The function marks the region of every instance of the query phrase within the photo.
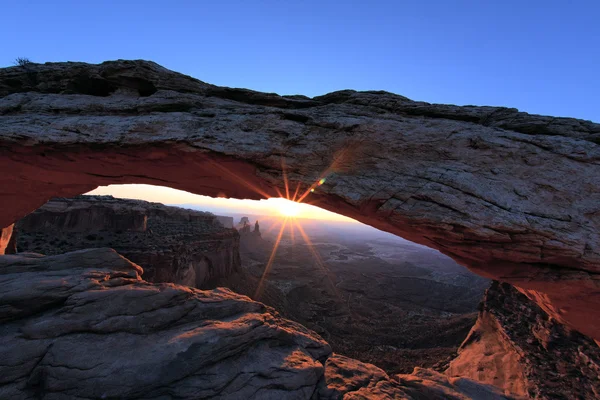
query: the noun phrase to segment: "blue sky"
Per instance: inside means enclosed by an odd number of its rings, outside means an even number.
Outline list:
[[[16,57],[27,57],[36,62],[68,60],[94,62],[120,58],[153,60],[169,68],[215,84],[288,94],[319,95],[338,89],[387,90],[418,100],[443,103],[511,106],[529,112],[559,116],[571,116],[600,122],[600,1],[559,1],[555,0],[487,1],[442,0],[438,1],[176,1],[56,1],[0,0],[2,14],[0,54],[0,66],[9,66]]]

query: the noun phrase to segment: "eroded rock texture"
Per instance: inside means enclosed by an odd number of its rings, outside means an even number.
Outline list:
[[[502,388],[508,394],[538,399],[600,399],[600,347],[592,340],[567,328],[550,318],[547,313],[510,285],[494,282],[484,297],[477,322],[459,349],[459,356],[452,361],[446,375],[466,377]]]
[[[116,199],[111,196],[78,196],[72,199],[56,198],[17,222],[17,247],[20,252],[34,252],[49,255],[55,255],[70,251],[99,247],[111,247],[144,269],[143,279],[152,282],[168,282],[200,288],[204,288],[219,278],[227,277],[240,269],[239,234],[233,229],[224,228],[213,214],[138,200]]]
[[[204,195],[257,199],[287,193],[284,182],[289,181],[290,192],[308,193],[303,200],[439,250],[482,275],[516,285],[554,318],[600,340],[600,125],[587,121],[531,115],[510,108],[439,105],[417,102],[390,93],[342,91],[313,98],[279,95],[213,86],[145,61],[117,61],[94,65],[79,63],[52,63],[0,69],[0,168],[7,172],[0,177],[0,226],[7,226],[55,196],[73,196],[110,183],[144,183],[168,186]],[[323,185],[316,186],[321,177],[327,178]]]
[[[332,357],[329,345],[317,335],[298,324],[279,317],[273,309],[223,288],[207,291],[171,284],[152,284],[140,279],[141,269],[109,248],[78,251],[55,256],[25,254],[0,256],[0,399],[99,399],[104,398],[183,399],[351,399],[359,398],[404,399],[436,398],[427,393],[445,393],[440,398],[464,399],[465,388],[436,373],[430,372],[431,377],[424,381],[419,373],[394,381],[376,367],[339,356]],[[473,383],[482,394],[494,393],[494,389]]]
[[[511,398],[504,395],[495,387],[478,383],[470,379],[462,378],[449,378],[432,370],[416,368],[412,374],[398,375],[390,377],[382,370],[372,365],[335,354],[327,359],[325,371],[325,380],[319,384],[318,398],[335,400],[340,399],[348,400],[369,399],[381,400],[404,399],[459,400],[476,399],[497,400]]]

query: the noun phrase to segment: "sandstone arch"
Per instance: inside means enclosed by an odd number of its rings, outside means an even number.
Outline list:
[[[596,339],[600,339],[600,125],[588,121],[530,115],[509,108],[436,105],[414,101],[391,93],[342,91],[314,98],[276,95],[210,85],[145,61],[117,61],[94,65],[79,63],[50,63],[0,69],[0,200],[0,226],[7,227],[54,196],[73,196],[110,183],[155,183],[204,195],[256,199],[285,193],[285,180],[303,193],[325,176],[325,182],[304,200],[416,242],[436,248],[477,273],[514,284],[555,318]]]

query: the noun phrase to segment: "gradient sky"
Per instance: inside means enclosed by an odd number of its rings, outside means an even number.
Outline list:
[[[247,200],[214,198],[197,195],[187,192],[170,188],[141,184],[133,185],[113,185],[100,187],[86,194],[101,195],[111,195],[115,197],[138,199],[172,205],[187,206],[193,205],[199,207],[204,211],[209,211],[221,215],[226,215],[238,213],[244,213],[256,215],[291,216],[298,218],[318,219],[345,222],[358,222],[352,219],[306,204],[293,203],[285,199],[273,198],[266,200]]]
[[[36,62],[72,60],[94,62],[120,58],[153,60],[169,68],[214,84],[288,94],[318,95],[338,89],[387,90],[418,100],[443,103],[511,106],[530,112],[558,116],[569,116],[600,121],[600,0],[527,0],[351,1],[250,1],[156,0],[134,1],[0,0],[2,15],[0,65],[9,66],[16,57],[27,57]]]
[[[214,84],[287,94],[319,95],[339,89],[385,90],[423,101],[441,103],[509,106],[533,113],[581,118],[600,122],[600,0],[533,0],[343,1],[234,1],[230,0],[208,1],[134,1],[0,0],[2,19],[0,26],[0,66],[10,66],[16,57],[26,57],[35,62],[58,61],[83,61],[95,63],[117,58],[153,60],[166,67]]]

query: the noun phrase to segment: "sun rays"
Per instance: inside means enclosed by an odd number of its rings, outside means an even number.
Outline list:
[[[299,196],[301,183],[297,183],[293,195],[290,196],[291,192],[288,177],[284,160],[281,160],[282,173],[285,189],[285,197],[277,187],[276,190],[282,201],[277,205],[279,213],[282,214],[282,218],[266,230],[265,235],[270,232],[279,228],[277,236],[270,255],[254,294],[254,299],[258,299],[263,295],[267,277],[273,267],[276,255],[287,227],[289,230],[289,236],[291,240],[293,252],[296,245],[295,232],[297,230],[304,243],[314,259],[317,266],[321,271],[330,287],[337,298],[341,300],[341,296],[330,276],[331,272],[326,268],[325,263],[298,219],[295,218],[299,211],[299,204],[312,204],[304,201],[310,193],[314,193],[316,187],[323,185],[326,181],[326,177],[334,168],[335,162],[321,175],[317,181],[308,187],[306,191]]]
[[[262,288],[265,282],[264,282],[270,270],[272,265],[283,234],[288,221],[287,217],[283,222],[272,251],[266,266],[264,270],[256,290],[254,295],[254,299],[258,299],[258,298],[262,293]]]
[[[298,230],[301,238],[314,259],[317,266],[324,275],[335,295],[340,299],[340,294],[330,276],[331,272],[326,267],[321,256],[300,223],[296,218],[300,214],[301,204],[312,205],[318,203],[318,197],[309,202],[305,201],[309,195],[316,192],[317,188],[325,183],[335,172],[344,170],[346,164],[351,164],[352,152],[347,152],[349,148],[345,147],[335,153],[331,162],[311,185],[301,192],[302,182],[297,180],[293,195],[291,194],[289,177],[285,159],[281,158],[281,175],[284,185],[284,194],[277,186],[272,189],[282,201],[274,203],[276,209],[282,217],[262,234],[267,236],[271,231],[279,229],[276,239],[253,297],[258,300],[263,293],[267,277],[272,268],[286,228],[288,228],[293,250],[296,245],[295,231]],[[226,167],[215,162],[210,162],[214,167],[222,172],[225,178],[236,182],[253,191],[263,197],[273,199],[265,191],[247,181],[237,174],[231,171]]]

